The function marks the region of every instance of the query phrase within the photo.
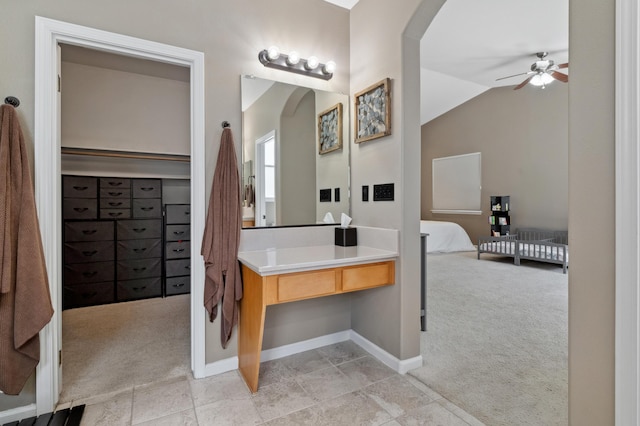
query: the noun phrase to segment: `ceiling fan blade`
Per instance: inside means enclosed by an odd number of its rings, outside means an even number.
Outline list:
[[[557,67],[559,69],[567,68],[569,67],[569,63],[564,63],[562,64],[558,64]]]
[[[559,81],[566,83],[568,82],[568,76],[565,74],[555,71],[551,71],[550,74],[552,77]]]
[[[523,72],[525,73],[520,73],[513,75],[508,76],[499,78],[495,80],[497,81],[514,77],[524,75],[531,74],[531,72]]]
[[[530,76],[512,90],[516,90],[520,89],[526,85],[533,77],[534,76]]]

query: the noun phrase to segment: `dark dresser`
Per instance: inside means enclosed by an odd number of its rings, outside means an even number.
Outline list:
[[[165,244],[165,273],[164,294],[167,296],[181,294],[190,293],[190,204],[165,204],[165,224],[164,228]]]
[[[163,275],[162,179],[152,179],[70,176],[64,175],[62,179],[63,193],[62,207],[64,237],[63,302],[65,309],[161,296]]]

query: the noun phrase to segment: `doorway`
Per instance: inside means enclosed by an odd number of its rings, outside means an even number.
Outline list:
[[[58,44],[63,43],[95,49],[113,53],[184,66],[190,69],[190,127],[191,168],[190,172],[191,188],[191,251],[199,253],[198,244],[204,232],[205,192],[204,99],[204,57],[203,53],[40,17],[36,17],[36,64],[34,158],[36,203],[38,207],[45,259],[47,264],[52,301],[55,311],[52,321],[41,332],[41,359],[36,371],[36,405],[39,413],[53,410],[61,390],[61,301],[61,236],[60,129],[58,93]],[[204,266],[194,255],[191,260],[191,369],[195,377],[203,377],[205,366],[205,320],[202,290],[204,279]]]
[[[256,206],[256,226],[262,227],[269,226],[274,226],[276,223],[276,172],[277,168],[276,159],[276,146],[275,129],[266,135],[256,140]]]

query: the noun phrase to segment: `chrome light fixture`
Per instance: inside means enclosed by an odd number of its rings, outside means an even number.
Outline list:
[[[320,63],[317,57],[312,56],[307,59],[301,58],[297,52],[293,51],[288,55],[281,53],[277,47],[273,46],[261,51],[258,56],[260,61],[264,66],[318,78],[328,80],[332,78],[336,68],[335,62],[329,61],[325,64]]]

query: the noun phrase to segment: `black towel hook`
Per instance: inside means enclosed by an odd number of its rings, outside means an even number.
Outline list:
[[[11,105],[16,108],[20,105],[20,103],[19,99],[13,96],[7,96],[4,101],[5,104],[7,104]]]
[[[224,128],[228,128],[230,127],[230,123],[228,121],[224,121],[221,123],[222,125],[223,130]]]

